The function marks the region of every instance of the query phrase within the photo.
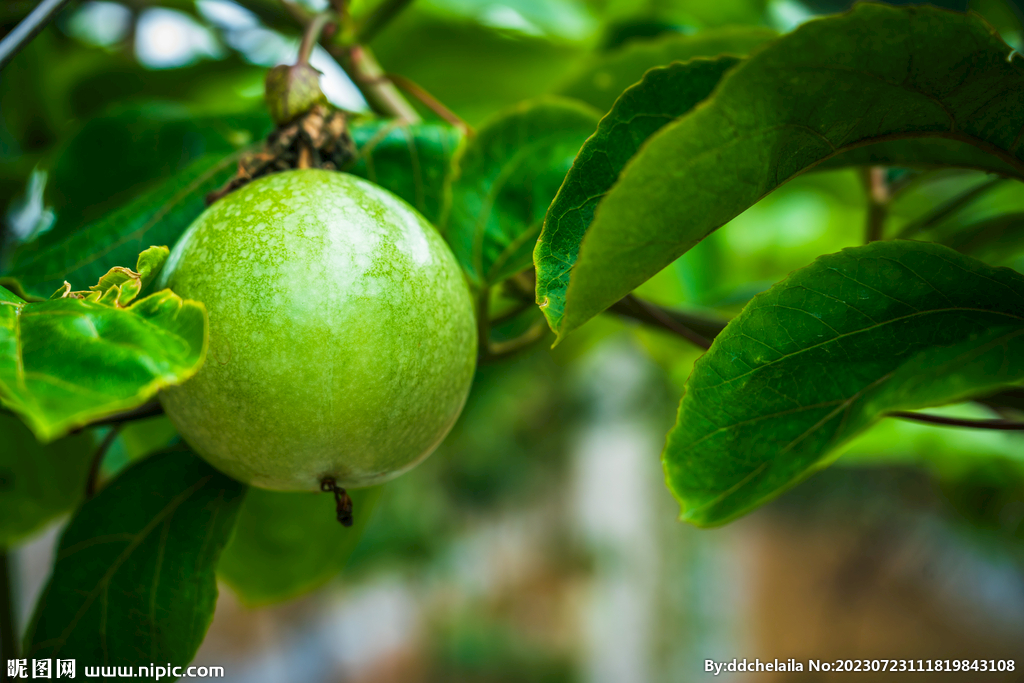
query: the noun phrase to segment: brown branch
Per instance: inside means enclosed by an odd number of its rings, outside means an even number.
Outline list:
[[[473,128],[423,88],[409,79],[401,75],[387,73],[384,77],[405,92],[418,100],[442,119],[455,126],[460,128],[469,135],[475,134]]]
[[[402,95],[394,84],[388,80],[372,52],[365,45],[345,46],[334,43],[324,45],[330,54],[336,59],[362,93],[370,107],[378,114],[399,119],[407,123],[418,123],[421,119],[416,111]]]
[[[699,347],[706,349],[710,347],[712,340],[727,326],[727,321],[708,318],[676,310],[664,308],[631,294],[609,307],[608,312],[633,319],[645,324],[655,326],[687,339]]]

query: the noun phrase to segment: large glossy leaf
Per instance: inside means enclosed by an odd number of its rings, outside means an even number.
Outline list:
[[[134,666],[155,663],[187,664],[192,659],[212,619],[217,593],[214,567],[227,540],[247,487],[220,473],[186,450],[159,453],[128,468],[78,511],[60,541],[54,570],[26,636],[26,658],[75,658],[80,666]]]
[[[480,287],[494,283],[527,268],[546,212],[581,146],[598,124],[598,112],[572,100],[545,98],[524,103],[486,123],[456,160],[456,173],[451,188],[451,203],[443,231],[454,253],[473,282]]]
[[[957,402],[1024,380],[1024,276],[1014,271],[990,266],[936,244],[903,241],[874,243],[823,257],[753,299],[715,340],[710,350],[695,364],[663,457],[668,484],[682,504],[683,518],[701,526],[726,522],[778,494],[829,462],[836,448],[891,410],[909,410]]]
[[[81,282],[95,281],[111,267],[130,262],[144,249],[153,244],[173,245],[180,235],[205,208],[205,194],[222,186],[237,170],[237,155],[210,154],[198,159],[185,170],[119,209],[84,227],[64,239],[54,241],[44,235],[41,239],[21,246],[14,254],[12,264],[4,275],[17,278],[30,293],[46,297],[64,281]]]
[[[46,296],[64,281],[92,281],[114,266],[128,261],[149,244],[173,244],[204,208],[206,194],[224,185],[235,174],[238,155],[220,152],[203,155],[183,170],[119,208],[68,235],[59,227],[35,241],[20,246],[4,276],[16,278],[32,294]],[[422,124],[402,126],[390,121],[371,121],[354,123],[351,131],[361,156],[349,171],[378,183],[405,199],[431,220],[436,221],[443,202],[443,189],[451,159],[461,139],[461,131],[446,124]],[[225,136],[224,145],[231,141],[233,132],[259,128],[259,116],[254,119],[229,120],[219,132]],[[174,143],[176,136],[162,133],[151,143],[159,146],[166,136]]]
[[[407,125],[391,120],[354,121],[350,131],[358,151],[357,161],[348,171],[378,184],[404,199],[433,223],[437,223],[444,204],[444,188],[452,159],[462,140],[462,132],[456,127],[442,123],[422,123]]]
[[[126,306],[129,288],[137,292],[141,285],[133,279],[117,284],[110,284],[106,289],[77,293],[62,292],[66,297],[28,304],[0,286],[0,403],[19,414],[41,442],[49,441],[91,421],[141,405],[163,387],[182,382],[195,374],[205,359],[207,340],[207,314],[202,304],[182,299],[169,290],[163,290]],[[140,270],[145,269],[145,254],[140,259]]]
[[[353,502],[354,526],[346,528],[337,521],[334,497],[325,493],[280,492],[254,488],[249,491],[240,511],[234,534],[225,549],[218,566],[218,576],[230,586],[244,603],[251,606],[264,605],[291,599],[319,587],[341,572],[358,543],[379,499],[381,487],[349,491]]]
[[[186,169],[189,164],[207,154],[227,156],[239,148],[262,139],[273,125],[263,106],[252,110],[198,115],[182,105],[164,102],[125,105],[86,122],[57,152],[48,184],[48,200],[56,211],[57,220],[46,240],[55,243],[74,233],[83,226],[128,202],[149,183],[170,177]]]
[[[992,169],[1024,176],[1021,142],[1024,125],[1024,60],[1006,60],[1011,51],[980,18],[923,6],[902,8],[864,3],[845,15],[812,21],[761,49],[724,76],[714,95],[705,104],[654,134],[626,167],[612,191],[603,199],[583,240],[570,279],[560,331],[563,335],[610,305],[789,178],[852,149],[886,141],[906,139],[952,141],[977,148],[992,159]]]
[[[558,90],[561,94],[587,102],[603,111],[609,111],[616,100],[625,89],[641,80],[647,70],[677,61],[686,61],[696,57],[713,57],[724,54],[743,56],[778,36],[772,29],[759,27],[728,27],[708,30],[692,35],[668,34],[651,39],[631,41],[621,48],[610,53],[594,56]]]
[[[86,433],[76,434],[47,445],[40,444],[30,430],[11,414],[0,413],[0,524],[0,549],[7,547],[38,530],[48,522],[73,509],[80,501],[85,490],[87,474],[94,446],[92,437]]]
[[[649,70],[640,82],[627,89],[600,123],[595,134],[584,144],[547,212],[534,255],[537,272],[537,301],[554,331],[559,329],[570,271],[576,259],[580,243],[600,202],[616,182],[621,171],[649,137],[708,97],[725,73],[741,61],[738,57],[723,56],[711,59],[698,59]]]

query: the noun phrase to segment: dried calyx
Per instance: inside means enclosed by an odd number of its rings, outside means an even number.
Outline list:
[[[320,72],[308,64],[310,55],[322,31],[326,29],[334,30],[335,15],[324,13],[316,17],[307,28],[300,45],[296,63],[292,65],[278,65],[268,72],[265,82],[265,99],[268,110],[277,125],[259,152],[246,154],[240,159],[237,173],[224,187],[207,195],[207,205],[256,178],[273,173],[295,169],[317,168],[339,171],[355,158],[354,144],[347,131],[345,114],[330,107],[319,85]]]
[[[355,159],[355,146],[348,132],[345,113],[331,108],[324,104],[317,104],[308,111],[287,125],[277,127],[269,135],[261,151],[244,155],[240,160],[237,174],[222,188],[207,195],[206,202],[210,204],[236,189],[261,176],[293,169],[318,168],[329,170],[341,170]]]

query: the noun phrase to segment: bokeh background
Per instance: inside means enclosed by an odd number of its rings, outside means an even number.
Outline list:
[[[658,456],[697,351],[676,337],[603,315],[551,351],[546,343],[513,359],[479,368],[467,409],[442,448],[420,467],[384,488],[381,501],[347,569],[323,588],[291,602],[259,608],[244,607],[224,585],[215,620],[196,663],[225,666],[229,682],[672,682],[710,679],[703,660],[914,658],[1018,659],[1014,674],[914,675],[917,680],[1024,681],[1024,436],[1004,433],[957,430],[886,420],[856,440],[833,465],[768,506],[722,529],[699,530],[677,522],[678,507],[664,485]],[[0,75],[0,210],[4,216],[0,260],[17,244],[58,226],[69,230],[106,212],[205,152],[247,144],[263,133],[262,84],[265,68],[294,58],[299,37],[274,0],[106,0],[75,3]],[[417,0],[371,44],[386,70],[412,78],[474,126],[522,99],[565,90],[595,59],[663,36],[743,23],[789,30],[818,14],[846,9],[845,0]],[[856,171],[812,173],[795,179],[721,229],[642,288],[640,294],[661,304],[735,315],[749,298],[815,257],[862,242],[867,202]],[[892,204],[890,229],[913,222],[952,195],[989,183],[974,201],[931,225],[925,237],[998,212],[1024,213],[1021,185],[972,172],[946,171],[916,175]],[[16,597],[23,625],[47,576],[60,522],[15,551]],[[163,417],[127,427],[104,464],[109,473],[174,434]],[[1009,0],[970,0],[1011,46],[1024,49],[1024,13]],[[333,104],[359,112],[366,104],[332,59],[318,48],[312,61]],[[1024,244],[999,242],[987,260],[1024,270]],[[808,673],[719,676],[723,680],[810,681],[842,678]],[[0,7],[0,33],[6,33],[35,3],[7,0]],[[980,408],[963,404],[941,412],[985,418]],[[962,11],[965,0],[934,2]],[[860,680],[887,680],[893,676],[858,674]]]

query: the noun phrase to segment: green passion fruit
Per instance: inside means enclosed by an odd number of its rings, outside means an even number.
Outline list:
[[[274,490],[319,490],[324,481],[343,487],[367,486],[390,480],[427,457],[450,430],[465,403],[475,367],[476,339],[473,304],[461,269],[440,234],[408,204],[380,187],[345,173],[311,169],[285,172],[260,178],[214,203],[189,228],[171,253],[158,284],[206,305],[209,317],[209,346],[205,364],[194,378],[159,395],[166,413],[189,445],[216,468],[246,483]]]

